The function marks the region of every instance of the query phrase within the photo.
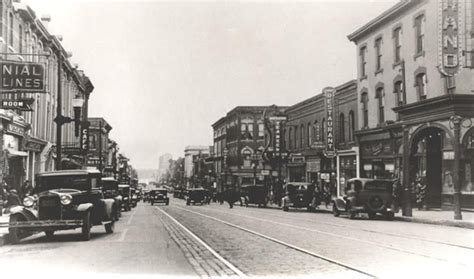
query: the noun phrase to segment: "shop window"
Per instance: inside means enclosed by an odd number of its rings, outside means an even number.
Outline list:
[[[348,132],[348,140],[350,141],[354,141],[355,122],[355,116],[353,111],[351,110],[349,113],[349,118],[348,122],[349,126]]]
[[[367,128],[368,126],[368,94],[369,93],[365,92],[361,94],[361,98],[362,108],[361,107],[363,119],[363,128]]]
[[[385,95],[383,87],[379,87],[376,91],[376,97],[378,101],[378,123],[382,123],[385,121],[384,114],[385,96]]]
[[[426,86],[427,84],[426,74],[425,73],[421,73],[416,76],[416,88],[418,96],[419,101],[424,100],[427,98]]]
[[[263,139],[265,137],[264,124],[262,123],[258,123],[258,137],[259,139]]]
[[[401,35],[402,29],[403,28],[399,27],[395,29],[394,28],[393,35],[394,53],[394,63],[398,63],[401,62],[401,50],[402,46],[401,41]]]

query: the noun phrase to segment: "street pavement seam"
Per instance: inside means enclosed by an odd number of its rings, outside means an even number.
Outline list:
[[[213,220],[238,229],[246,232],[274,242],[292,249],[303,253],[326,261],[331,263],[373,278],[378,278],[374,275],[362,270],[348,264],[343,263],[337,260],[326,257],[310,251],[282,241],[277,239],[257,232],[240,226],[208,215],[200,213],[177,206],[173,206],[173,207]]]
[[[173,222],[169,222],[160,217],[161,220],[172,238],[183,251],[186,257],[198,274],[202,277],[222,277],[237,276],[241,278],[248,278],[245,274],[223,258],[203,241],[201,240],[185,227],[172,217],[161,209],[156,208]]]

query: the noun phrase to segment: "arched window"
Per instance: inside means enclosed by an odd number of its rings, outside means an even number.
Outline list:
[[[249,147],[247,147],[247,146],[243,148],[241,152],[243,161],[243,166],[247,168],[251,167],[252,159],[253,150]]]
[[[348,140],[350,141],[354,141],[355,122],[355,120],[354,111],[353,113],[352,109],[349,113],[349,118],[348,123],[349,127],[348,132]]]
[[[294,145],[294,149],[298,149],[298,141],[299,143],[298,134],[299,136],[298,131],[298,126],[295,126],[294,131],[294,141],[295,139],[294,143],[295,141]]]
[[[320,141],[320,128],[318,124],[318,122],[316,119],[313,125],[313,140],[316,141]]]
[[[290,127],[287,134],[288,138],[288,148],[290,151],[293,147],[293,131],[291,127]]]
[[[400,106],[404,104],[405,104],[404,96],[403,91],[403,82],[400,80],[396,80],[394,84],[394,92],[396,95],[396,102],[395,106]]]
[[[310,147],[312,143],[313,139],[312,138],[312,130],[311,123],[308,123],[307,126],[307,146]]]
[[[339,142],[341,143],[345,142],[345,117],[343,113],[341,113],[339,117]]]
[[[367,92],[363,92],[361,95],[361,101],[362,105],[361,107],[363,119],[363,128],[367,128],[369,124],[368,121],[368,94]]]
[[[304,148],[305,144],[304,146],[304,133],[305,129],[303,123],[300,127],[300,146],[299,146],[301,149]]]
[[[427,81],[426,74],[424,73],[420,73],[416,75],[416,88],[418,95],[419,102],[420,101],[424,100],[427,98],[427,94],[426,89]]]
[[[9,30],[9,45],[13,47],[14,47],[13,44],[14,40],[13,36],[14,32],[12,31],[14,31],[13,22],[13,13],[9,13],[9,26],[8,24]]]
[[[323,118],[321,124],[321,141],[324,142],[326,141],[325,128],[326,122],[325,118]]]

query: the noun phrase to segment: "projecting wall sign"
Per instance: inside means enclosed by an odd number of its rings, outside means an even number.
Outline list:
[[[335,89],[331,87],[327,87],[323,89],[323,93],[325,97],[325,101],[326,123],[326,147],[324,151],[324,155],[328,158],[334,158],[336,155],[334,133],[334,101]]]
[[[43,93],[46,92],[45,83],[45,65],[40,63],[5,61],[0,61],[0,80],[0,93],[11,93],[18,92],[22,93],[27,92]]]
[[[463,66],[462,54],[464,42],[464,21],[463,23],[461,14],[463,8],[462,1],[454,0],[439,0],[438,27],[438,68],[441,73],[446,76],[453,76],[461,70]]]

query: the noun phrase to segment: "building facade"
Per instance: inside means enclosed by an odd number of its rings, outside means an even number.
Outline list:
[[[354,134],[357,129],[357,82],[353,80],[336,87],[329,95],[322,93],[289,107],[285,112],[288,118],[285,127],[285,140],[288,153],[286,181],[297,182],[316,182],[320,185],[325,182],[333,186],[333,194],[342,192],[347,180],[358,176],[357,168],[359,156]]]
[[[170,162],[171,159],[172,161],[172,155],[168,153],[167,153],[165,154],[164,154],[159,157],[158,176],[158,181],[165,177],[165,176],[169,170]]]
[[[450,207],[460,198],[462,206],[474,207],[474,152],[474,92],[474,74],[472,57],[474,41],[474,22],[472,1],[442,0],[433,1],[413,0],[403,0],[347,37],[357,45],[359,122],[360,131],[356,132],[361,154],[361,177],[400,177],[407,188],[418,178],[422,179],[427,186],[427,202],[429,207]]]
[[[100,117],[89,117],[88,121],[90,122],[89,131],[89,150],[87,158],[87,166],[96,168],[103,173],[106,167],[113,163],[108,161],[113,157],[109,157],[109,134],[112,129],[112,127],[104,118]]]
[[[57,127],[54,121],[59,107],[64,117],[74,118],[73,98],[83,100],[93,91],[93,86],[89,79],[70,62],[71,53],[67,52],[61,45],[61,37],[50,34],[47,28],[50,17],[37,18],[32,8],[18,1],[0,0],[0,62],[5,63],[13,63],[33,62],[42,64],[44,68],[44,80],[45,90],[39,93],[18,91],[12,92],[1,88],[0,92],[2,100],[16,100],[31,99],[31,111],[6,110],[0,109],[2,121],[0,132],[2,143],[0,148],[0,174],[10,186],[17,188],[26,180],[30,180],[34,185],[35,174],[39,172],[56,169],[56,149]],[[66,145],[79,145],[80,138],[75,132],[74,123],[62,125],[62,142]],[[82,104],[79,108],[82,114],[86,113],[87,105]],[[58,104],[58,92],[61,92],[61,102]],[[8,73],[2,71],[3,77]]]
[[[184,160],[184,175],[186,182],[186,187],[190,187],[191,185],[191,178],[193,177],[194,173],[194,163],[197,157],[203,155],[209,155],[210,153],[209,146],[186,146],[184,152],[185,155]]]

